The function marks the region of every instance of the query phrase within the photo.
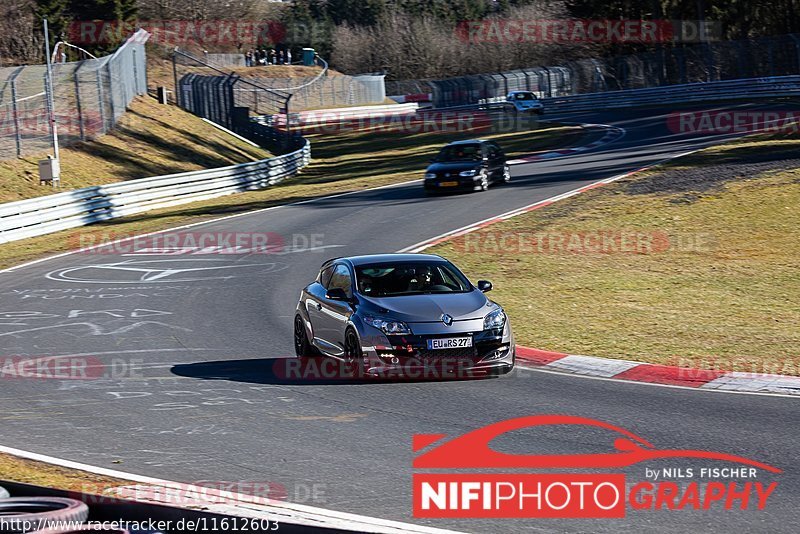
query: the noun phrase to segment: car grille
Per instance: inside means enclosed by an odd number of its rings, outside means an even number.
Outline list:
[[[439,361],[444,359],[461,360],[459,359],[472,360],[476,357],[476,352],[474,347],[470,347],[468,348],[440,349],[437,350],[419,349],[414,356],[424,361]]]

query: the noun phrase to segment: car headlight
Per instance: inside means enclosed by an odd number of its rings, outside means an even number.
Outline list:
[[[363,319],[365,323],[381,330],[387,334],[401,334],[410,335],[411,331],[407,324],[401,321],[398,321],[376,317],[366,316]]]
[[[473,169],[469,170],[463,171],[459,173],[459,176],[464,177],[471,177],[475,176],[478,172],[478,170],[476,169]]]
[[[483,329],[486,330],[503,328],[505,324],[506,320],[506,316],[502,308],[493,311],[485,316]]]
[[[434,179],[436,178],[436,174],[434,173],[425,173],[424,178],[427,179]]]

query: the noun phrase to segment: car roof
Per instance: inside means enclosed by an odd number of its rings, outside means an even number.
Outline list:
[[[392,262],[417,261],[422,261],[445,262],[446,260],[440,256],[431,254],[424,254],[399,253],[395,254],[385,254],[363,255],[338,258],[339,262],[343,260],[348,262],[354,266],[358,266],[370,264]]]
[[[481,139],[473,139],[469,140],[464,140],[454,141],[448,144],[447,146],[459,145],[472,144],[481,144],[489,142],[487,141],[489,140]]]

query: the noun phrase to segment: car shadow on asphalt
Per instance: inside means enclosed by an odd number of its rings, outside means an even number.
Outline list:
[[[214,361],[179,364],[172,367],[171,371],[174,375],[202,380],[214,380],[267,385],[309,385],[307,386],[385,384],[401,382],[447,382],[467,380],[483,380],[492,378],[484,375],[459,375],[435,369],[409,371],[404,375],[396,373],[383,377],[369,376],[357,368],[334,359],[317,357],[307,358],[286,357],[288,358],[264,358]]]

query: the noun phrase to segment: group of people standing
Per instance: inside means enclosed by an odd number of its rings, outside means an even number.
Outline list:
[[[249,67],[255,66],[278,65],[290,65],[292,62],[292,56],[291,52],[288,48],[284,50],[267,49],[263,47],[256,49],[251,49],[245,53],[245,64]]]

